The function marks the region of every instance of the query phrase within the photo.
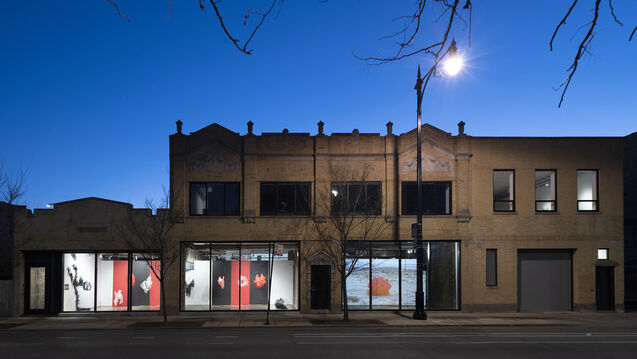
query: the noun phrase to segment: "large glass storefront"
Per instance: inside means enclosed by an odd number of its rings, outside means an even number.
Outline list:
[[[298,310],[299,266],[299,242],[234,242],[230,243],[208,242],[191,243],[182,243],[181,256],[182,275],[181,308],[185,311],[236,310],[266,310],[270,296],[270,310]]]
[[[64,278],[63,295],[63,311],[68,312],[101,311],[125,311],[129,310],[148,311],[156,311],[160,309],[160,282],[155,273],[159,274],[160,259],[155,255],[134,253],[65,253],[63,261],[63,274]],[[156,268],[155,272],[150,267]]]
[[[417,262],[413,242],[382,242],[378,241],[366,242],[353,242],[347,251],[347,265],[353,265],[354,270],[347,280],[348,308],[354,310],[375,310],[384,309],[395,310],[414,309],[415,305],[416,279]],[[426,307],[435,310],[459,310],[459,241],[427,241],[423,242],[427,259],[423,277]]]

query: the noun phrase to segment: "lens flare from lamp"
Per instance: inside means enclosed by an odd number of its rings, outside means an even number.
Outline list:
[[[459,56],[453,56],[446,60],[444,65],[444,69],[447,74],[451,76],[454,76],[460,72],[464,64],[463,59]]]

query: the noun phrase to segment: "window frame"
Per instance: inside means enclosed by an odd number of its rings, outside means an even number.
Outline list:
[[[558,179],[558,174],[557,169],[535,169],[534,174],[534,182],[533,180],[535,191],[535,202],[534,200],[535,208],[535,213],[547,213],[557,212],[558,208],[558,183],[557,185]],[[537,192],[536,179],[536,175],[540,170],[545,172],[550,171],[554,172],[554,178],[555,176],[554,185],[554,194],[555,192],[554,200],[537,200]],[[538,210],[538,203],[553,203],[554,206],[552,210]]]
[[[189,183],[189,216],[198,217],[236,217],[241,215],[241,182],[237,181],[217,182],[206,182],[196,181]],[[208,184],[224,184],[224,201],[223,205],[224,209],[224,215],[216,214],[208,214]],[[192,197],[192,185],[206,185],[205,194],[203,214],[192,214],[192,205],[191,201]],[[238,194],[238,198],[237,198],[239,206],[237,213],[228,214],[226,206],[226,186],[229,184],[235,184],[239,186]]]
[[[599,212],[599,169],[577,169],[576,174],[576,194],[577,212]],[[577,174],[581,171],[595,171],[595,194],[596,200],[581,200],[577,199],[579,190],[577,180]],[[595,209],[591,210],[579,210],[579,202],[586,203],[595,203]]]
[[[493,169],[493,183],[495,187],[495,172],[511,172],[513,177],[513,188],[509,190],[512,194],[512,200],[495,200],[495,193],[493,193],[493,212],[516,212],[516,205],[515,200],[516,196],[515,192],[516,188],[516,178],[514,169]],[[496,209],[496,203],[512,203],[512,210],[501,210]]]
[[[267,181],[260,182],[259,195],[259,215],[262,216],[312,216],[312,182],[308,181],[293,181],[289,182]],[[276,185],[276,190],[275,195],[277,199],[274,201],[278,202],[279,186],[282,185],[293,185],[297,186],[302,185],[307,185],[308,195],[308,200],[307,211],[300,212],[296,210],[297,202],[297,193],[298,187],[295,187],[294,194],[294,211],[286,212],[279,212],[278,207],[278,204],[275,212],[263,211],[263,184],[268,185]]]
[[[429,184],[449,184],[449,199],[448,197],[449,205],[449,209],[448,213],[429,213],[425,212],[425,208],[423,205],[423,211],[422,215],[427,216],[448,216],[452,215],[453,211],[453,181],[422,181],[421,184],[423,186]],[[400,194],[401,206],[400,211],[401,215],[417,215],[417,209],[412,213],[407,211],[405,207],[405,203],[404,199],[405,193],[404,189],[405,184],[411,184],[413,183],[417,190],[417,181],[401,181],[400,189],[401,193]]]
[[[368,208],[368,197],[369,199],[368,187],[370,184],[374,185],[378,185],[378,198],[379,196],[378,208],[375,208],[374,211],[369,211],[365,209],[361,211],[356,210],[356,208],[350,211],[348,211],[347,215],[360,216],[364,216],[368,215],[373,216],[382,216],[382,198],[383,200],[382,191],[382,181],[336,181],[330,183],[330,190],[333,194],[335,184],[336,185],[346,185],[346,192],[345,196],[349,198],[350,185],[360,185],[364,186],[364,190],[360,193],[364,193],[365,198],[364,200],[365,208]],[[336,214],[334,204],[335,196],[330,195],[331,200],[330,203],[330,211],[332,214]]]

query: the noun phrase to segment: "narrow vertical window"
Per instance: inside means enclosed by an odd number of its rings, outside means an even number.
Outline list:
[[[494,170],[493,175],[493,210],[497,212],[510,212],[515,211],[514,190],[514,170]]]
[[[497,249],[486,249],[486,286],[497,286]]]
[[[577,211],[599,211],[598,200],[598,170],[577,170]]]
[[[557,210],[556,191],[556,170],[535,170],[535,194],[536,212],[549,212]]]

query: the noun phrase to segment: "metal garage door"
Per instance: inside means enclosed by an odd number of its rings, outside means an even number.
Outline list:
[[[571,311],[571,250],[518,250],[518,310],[522,312],[555,311]]]

